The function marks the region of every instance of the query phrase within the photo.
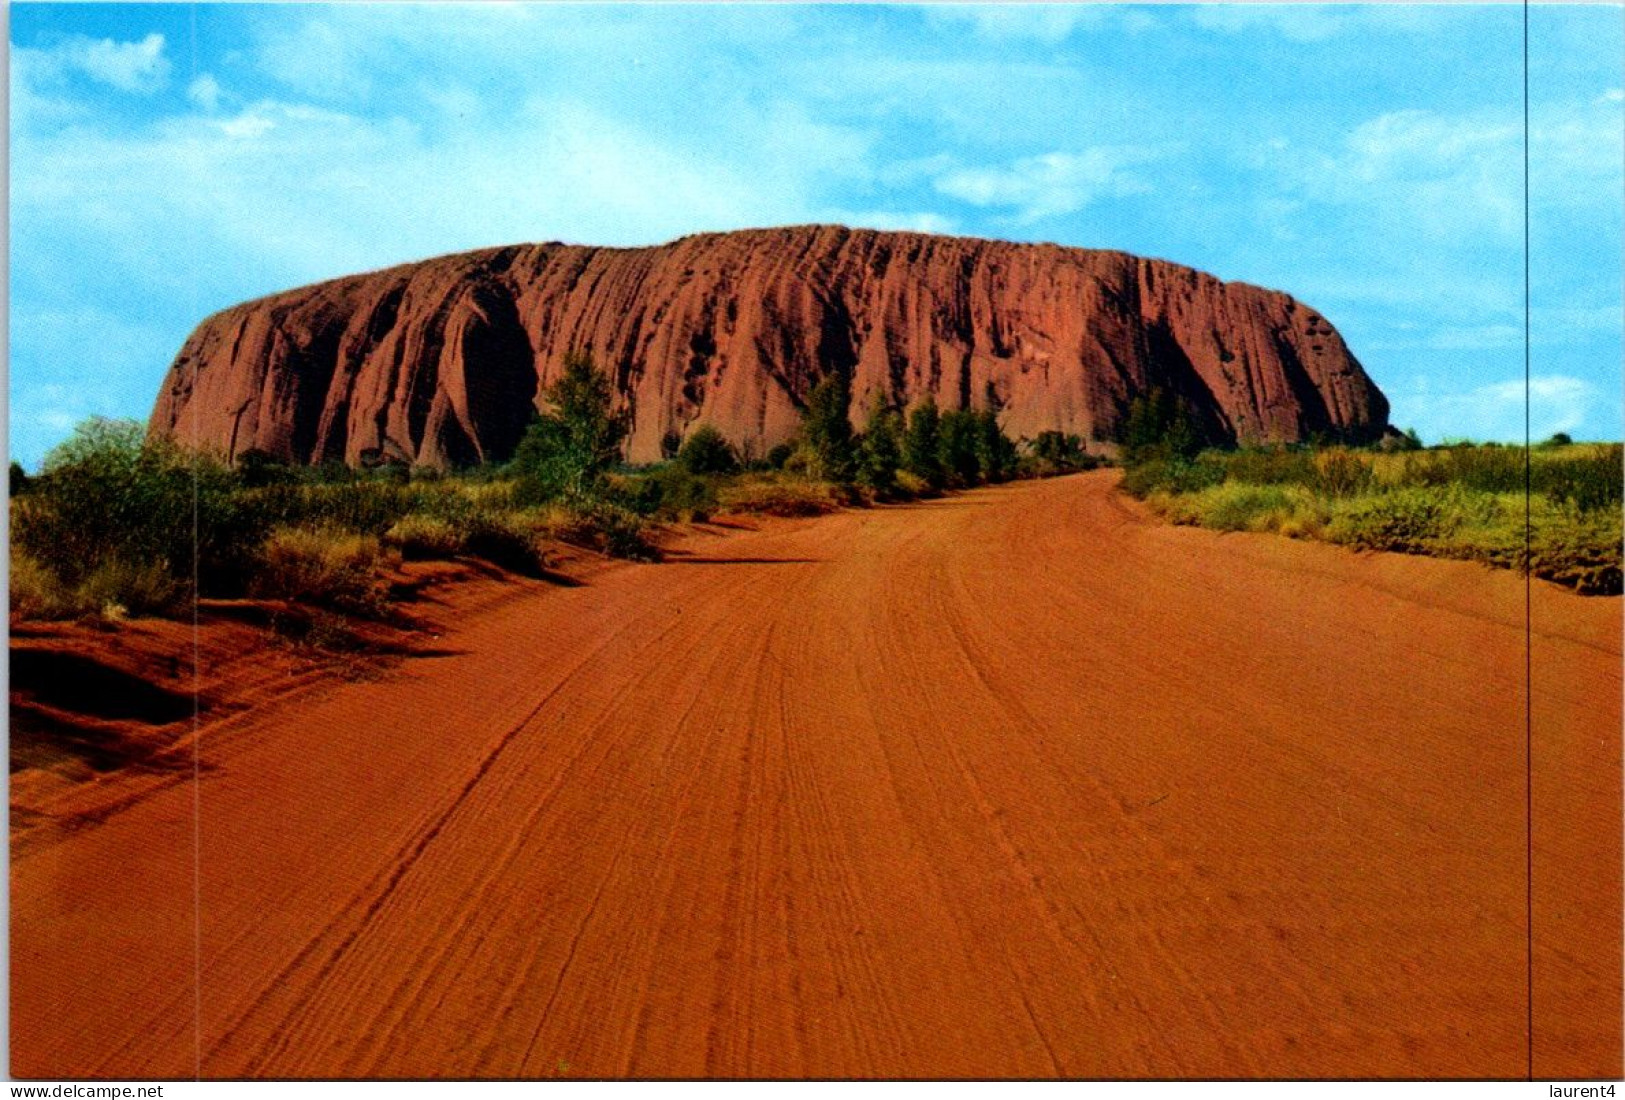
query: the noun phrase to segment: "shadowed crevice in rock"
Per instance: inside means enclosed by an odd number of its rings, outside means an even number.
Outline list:
[[[1146,334],[1147,351],[1154,373],[1154,382],[1176,396],[1196,421],[1197,430],[1205,444],[1223,446],[1235,445],[1236,438],[1215,395],[1199,375],[1183,348],[1164,321],[1149,327]]]
[[[286,356],[276,378],[289,380],[293,390],[291,414],[283,426],[288,433],[291,450],[299,461],[311,461],[322,411],[327,403],[337,362],[337,351],[347,318],[343,314],[319,318],[315,329],[302,337],[295,337],[296,343]]]
[[[481,284],[473,294],[482,316],[464,330],[461,352],[466,390],[467,428],[474,433],[472,456],[452,459],[455,464],[483,459],[501,461],[512,454],[533,411],[537,388],[534,352],[524,330],[513,297],[503,285],[494,282]]]

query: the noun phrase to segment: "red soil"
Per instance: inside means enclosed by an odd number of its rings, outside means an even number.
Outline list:
[[[201,779],[154,785],[79,829],[33,829],[12,860],[12,1073],[23,1077],[618,1076],[1520,1077],[1526,1074],[1524,584],[1483,567],[1163,526],[1115,494],[1105,473],[689,539],[674,564],[612,568],[578,588],[451,592],[439,649],[368,678],[277,693],[246,677],[233,713],[204,716],[195,743]],[[1534,587],[1534,1074],[1545,1078],[1621,1074],[1621,602]],[[57,825],[73,819],[71,791],[50,807]],[[140,775],[107,774],[93,798]]]

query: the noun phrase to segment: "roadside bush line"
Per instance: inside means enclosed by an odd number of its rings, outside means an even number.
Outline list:
[[[1485,445],[1461,445],[1389,455],[1341,447],[1252,449],[1233,452],[1205,451],[1190,457],[1156,454],[1129,467],[1121,485],[1172,522],[1229,531],[1267,532],[1325,541],[1364,550],[1383,550],[1469,560],[1532,573],[1585,594],[1620,594],[1622,587],[1621,489],[1625,486],[1625,456],[1618,444],[1556,444],[1529,453],[1528,546],[1525,541],[1525,452],[1520,448]]]

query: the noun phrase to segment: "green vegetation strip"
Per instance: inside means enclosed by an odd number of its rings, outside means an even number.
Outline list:
[[[1196,452],[1160,441],[1154,437],[1127,449],[1124,488],[1173,522],[1229,531],[1274,532],[1292,537],[1318,539],[1357,548],[1434,555],[1529,571],[1585,594],[1621,593],[1621,487],[1625,482],[1621,445],[1554,442],[1528,451],[1530,492],[1528,501],[1529,535],[1526,548],[1525,449],[1491,444],[1463,444],[1393,453],[1339,447],[1254,449]]]

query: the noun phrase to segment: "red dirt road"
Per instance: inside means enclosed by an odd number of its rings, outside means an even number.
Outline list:
[[[17,851],[12,870],[12,1068],[19,1077],[677,1076],[1523,1077],[1527,1067],[1523,581],[1476,566],[1165,527],[1116,495],[1103,473],[689,540],[686,560],[605,571],[574,590],[533,587],[465,615],[441,655],[414,659],[375,682],[327,684],[203,727],[200,780],[161,787],[110,817]],[[1535,1075],[1615,1077],[1621,1073],[1621,600],[1584,599],[1538,583],[1534,603]]]

